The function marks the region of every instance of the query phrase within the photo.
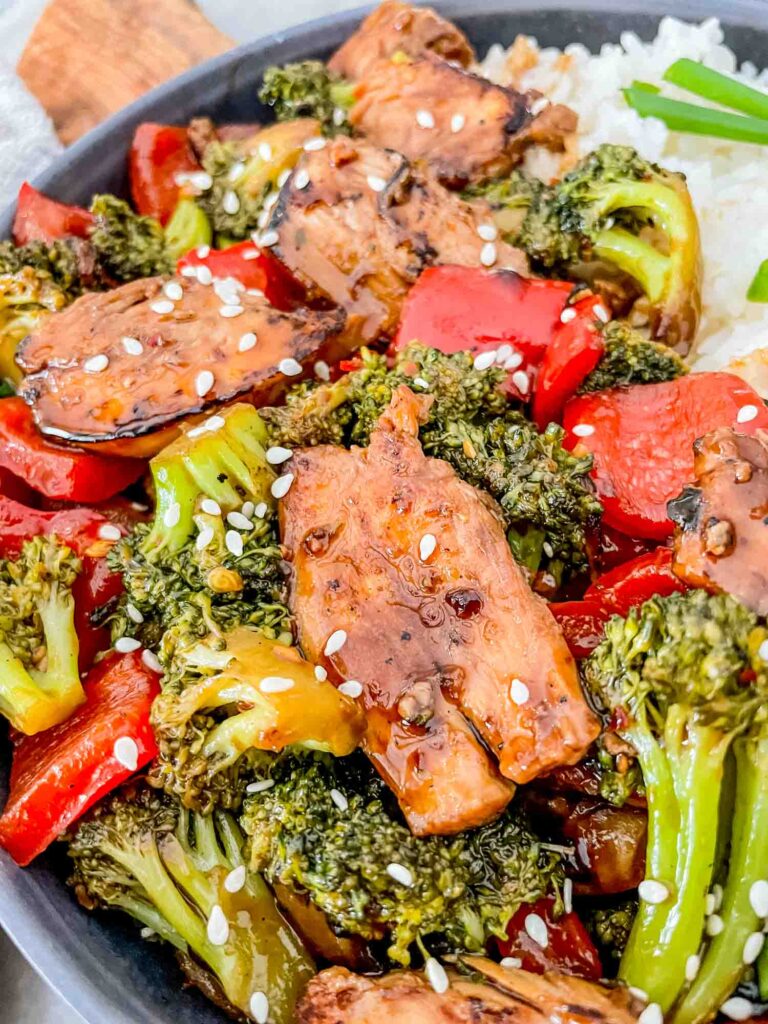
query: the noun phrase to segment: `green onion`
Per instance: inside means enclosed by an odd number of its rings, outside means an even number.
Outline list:
[[[760,265],[749,287],[747,294],[748,301],[765,303],[768,302],[768,259],[765,259]]]
[[[652,83],[640,80],[634,80],[632,84],[632,88],[656,94],[660,92],[660,87]]]
[[[768,119],[768,95],[690,59],[683,58],[674,62],[663,75],[665,80],[705,99],[759,118]]]
[[[768,143],[768,120],[723,112],[715,109],[673,100],[633,86],[623,90],[627,103],[643,117],[653,117],[661,120],[671,129],[685,133],[696,134],[764,145]]]

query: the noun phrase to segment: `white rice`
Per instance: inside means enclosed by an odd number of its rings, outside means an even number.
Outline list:
[[[568,104],[580,114],[578,152],[581,157],[603,142],[631,145],[647,158],[686,175],[700,221],[704,262],[703,313],[693,361],[698,369],[718,369],[755,351],[746,366],[738,363],[734,366],[768,397],[768,304],[749,303],[745,296],[758,265],[768,257],[768,148],[672,132],[656,119],[643,119],[628,107],[620,90],[637,79],[660,84],[664,72],[674,60],[686,56],[768,91],[768,70],[760,71],[748,62],[738,67],[736,55],[723,44],[723,33],[717,19],[709,19],[696,26],[665,16],[653,43],[645,43],[633,32],[623,32],[618,43],[605,44],[598,55],[592,55],[582,44],[570,44],[563,52],[553,48],[539,49],[534,39],[529,39],[537,64],[516,78],[507,54],[499,45],[491,48],[481,68],[491,79],[523,89],[537,89],[553,101]],[[703,100],[664,84],[664,94],[696,103]],[[534,168],[542,177],[556,173],[550,159]]]

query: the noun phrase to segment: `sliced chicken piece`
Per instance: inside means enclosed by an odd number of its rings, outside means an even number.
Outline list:
[[[413,161],[425,160],[437,178],[448,187],[460,188],[471,182],[506,174],[521,160],[528,146],[538,143],[561,151],[577,125],[577,116],[571,109],[497,85],[431,55],[426,55],[410,62],[380,61],[358,86],[356,101],[350,113],[350,122],[373,143],[392,148]]]
[[[386,0],[364,20],[357,31],[345,41],[330,59],[329,67],[332,72],[355,81],[363,80],[377,61],[391,57],[397,53],[415,57],[430,52],[465,67],[469,66],[475,59],[473,48],[466,37],[455,25],[443,18],[432,8],[416,7],[398,0]]]
[[[759,430],[754,437],[740,434],[729,428],[717,428],[694,443],[694,483],[668,505],[669,514],[677,525],[674,543],[673,571],[691,585],[733,595],[760,615],[768,615],[768,433]]]
[[[21,344],[16,360],[26,375],[19,391],[33,409],[36,421],[44,433],[76,442],[108,442],[123,454],[149,454],[169,441],[169,430],[185,417],[196,416],[237,399],[269,404],[318,359],[335,360],[359,346],[358,323],[340,310],[281,312],[270,306],[265,298],[247,293],[225,294],[220,285],[204,286],[187,278],[169,281],[160,277],[135,281],[107,292],[86,294],[61,313],[51,317]],[[259,340],[254,346],[240,340],[251,333]]]
[[[406,293],[424,268],[436,263],[478,266],[488,263],[527,274],[527,261],[523,253],[503,242],[489,243],[480,237],[477,227],[494,223],[490,207],[483,201],[466,202],[414,168],[402,155],[361,140],[337,139],[319,151],[305,153],[281,192],[268,229],[278,235],[272,250],[313,295],[328,297],[351,313],[363,315],[367,340],[394,331]]]
[[[436,1024],[570,1024],[632,1024],[636,1019],[636,1002],[621,989],[614,992],[577,978],[552,974],[537,975],[518,970],[508,970],[481,958],[467,958],[467,963],[476,971],[486,976],[487,983],[473,981],[453,973],[449,974],[449,988],[438,994],[422,972],[400,971],[377,978],[360,977],[338,967],[325,970],[312,979],[297,1009],[297,1024]]]
[[[364,747],[397,796],[413,831],[419,834],[459,831],[495,816],[507,801],[512,790],[498,778],[493,764],[472,733],[483,738],[505,777],[521,784],[558,765],[578,761],[599,731],[581,693],[574,661],[546,604],[532,592],[511,554],[497,507],[489,498],[461,480],[447,463],[423,455],[417,430],[430,402],[402,385],[374,431],[368,449],[345,450],[327,446],[297,451],[289,467],[295,481],[281,505],[282,536],[293,561],[292,603],[305,656],[324,665],[336,680],[359,680],[368,721]]]

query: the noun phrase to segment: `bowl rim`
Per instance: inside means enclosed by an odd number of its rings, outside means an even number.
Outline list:
[[[308,52],[317,51],[320,41],[330,32],[350,32],[376,4],[371,3],[306,21],[244,43],[213,57],[153,88],[90,130],[30,180],[35,187],[56,196],[57,185],[89,152],[97,153],[112,137],[149,118],[159,103],[173,98],[211,75],[233,71],[246,60],[270,48],[296,48]],[[668,0],[416,0],[417,5],[432,5],[448,18],[512,15],[516,10],[531,12],[603,13],[616,16],[674,17],[691,22],[716,17],[728,28],[752,28],[768,35],[768,3],[764,0],[730,0],[726,9],[719,0],[675,0],[673,11]],[[104,991],[78,971],[48,934],[42,936],[39,922],[28,911],[28,894],[9,886],[0,898],[0,927],[39,976],[85,1024],[108,1020],[113,1024],[134,1024],[134,1018],[125,1015],[122,1007],[112,1002]],[[0,212],[0,238],[9,235],[16,205],[14,200]],[[0,881],[7,871],[22,871],[0,850]]]

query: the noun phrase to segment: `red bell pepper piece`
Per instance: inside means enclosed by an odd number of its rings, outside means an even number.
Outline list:
[[[36,536],[54,534],[71,547],[81,558],[99,539],[99,530],[109,522],[106,517],[93,509],[80,507],[55,511],[44,511],[30,508],[0,494],[0,559],[17,556],[24,542]]]
[[[87,238],[94,225],[94,217],[89,211],[78,206],[65,204],[49,198],[26,182],[20,187],[12,230],[13,241],[20,246],[35,241],[51,242],[67,236]]]
[[[555,918],[553,911],[554,901],[550,898],[544,898],[534,903],[520,907],[510,921],[508,928],[508,939],[498,943],[502,957],[513,957],[520,960],[522,968],[533,973],[541,974],[547,971],[554,971],[596,981],[603,977],[603,972],[599,954],[588,933],[577,914],[571,911]],[[546,925],[547,945],[542,947],[526,930],[526,919],[531,915],[536,915]]]
[[[183,277],[185,268],[205,266],[210,270],[213,278],[234,278],[250,289],[258,289],[264,293],[272,305],[280,309],[294,309],[304,297],[304,291],[283,265],[267,252],[258,249],[252,241],[245,241],[221,250],[205,248],[192,250],[178,260],[177,270]]]
[[[510,378],[509,389],[517,397],[530,397],[530,376],[540,362],[560,321],[560,316],[574,287],[572,283],[523,278],[511,271],[489,272],[475,267],[440,266],[425,270],[409,293],[405,303],[395,342],[399,350],[414,340],[443,352],[498,350],[502,345],[511,346],[510,359],[518,364],[510,370],[529,375],[528,388],[522,387]]]
[[[621,565],[645,553],[653,548],[653,542],[643,539],[630,537],[611,527],[602,521],[590,546],[590,561],[596,572],[602,573]]]
[[[122,575],[110,569],[105,558],[85,554],[82,558],[82,570],[76,578],[72,590],[75,606],[74,623],[79,643],[78,663],[81,673],[88,670],[92,665],[97,654],[111,647],[110,630],[106,625],[95,624],[92,620],[93,614],[118,597],[123,591]]]
[[[56,444],[49,440],[36,429],[29,406],[20,398],[0,398],[0,466],[20,477],[33,488],[47,497],[76,502],[97,502],[111,497],[138,479],[146,469],[143,459],[112,457],[88,452],[80,448]]]
[[[0,844],[20,866],[26,866],[91,806],[153,758],[157,751],[149,716],[153,700],[159,691],[159,677],[144,665],[139,651],[125,655],[111,654],[97,665],[85,680],[86,701],[65,722],[32,736],[15,735],[9,797],[0,821]],[[135,744],[136,764],[128,764],[133,748],[126,744],[128,757],[118,748],[121,758],[116,755],[115,742],[123,738]]]
[[[586,658],[604,638],[604,627],[612,613],[597,600],[575,600],[549,604],[549,609],[559,624],[571,652],[576,659]]]
[[[670,548],[662,547],[644,554],[623,565],[618,566],[604,574],[588,587],[584,595],[585,601],[595,600],[612,614],[626,616],[631,608],[641,604],[653,596],[667,596],[673,593],[686,591],[689,587],[672,572],[673,555]]]
[[[561,316],[567,313],[566,322],[558,322],[553,331],[551,343],[546,349],[538,372],[532,407],[532,416],[539,430],[543,431],[550,422],[559,422],[566,402],[578,389],[581,384],[597,365],[605,351],[605,343],[600,328],[600,319],[595,312],[596,308],[605,310],[601,300],[598,296],[591,295],[571,305]]]
[[[136,208],[140,214],[153,216],[165,225],[175,209],[183,188],[177,181],[176,175],[200,171],[201,167],[190,146],[186,129],[182,127],[143,122],[136,128],[129,156],[131,194]]]
[[[604,521],[628,535],[663,540],[671,534],[673,526],[667,515],[667,502],[674,497],[694,478],[692,445],[695,440],[718,426],[732,427],[747,435],[768,427],[768,411],[759,395],[740,378],[725,372],[694,373],[671,381],[603,391],[573,398],[566,405],[563,422],[566,429],[565,446],[573,450],[577,445],[593,454],[594,464],[591,474],[604,507]]]

